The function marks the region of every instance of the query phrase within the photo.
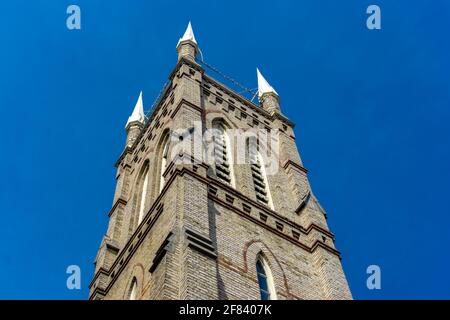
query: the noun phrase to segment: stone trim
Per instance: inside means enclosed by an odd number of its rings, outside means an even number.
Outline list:
[[[174,235],[171,231],[165,239],[156,253],[149,270],[150,273],[153,273],[158,266],[159,264],[166,254],[172,247],[172,246]]]
[[[212,241],[208,238],[204,236],[199,233],[188,228],[185,228],[185,235],[187,244],[186,245],[191,248],[211,258],[215,259],[217,258],[217,254]]]
[[[171,119],[173,119],[180,109],[181,109],[182,105],[186,105],[197,111],[201,113],[203,112],[203,109],[192,103],[183,98],[181,98],[177,105],[173,110],[170,116]]]
[[[300,214],[309,202],[311,197],[311,191],[308,191],[308,192],[303,198],[301,201],[301,202],[295,211],[298,214]]]
[[[91,288],[98,277],[102,274],[106,276],[108,276],[109,275],[108,270],[102,267],[100,267],[89,284],[89,288]],[[99,288],[95,288],[96,291]]]
[[[112,217],[111,216],[117,207],[121,204],[125,206],[127,203],[127,201],[126,200],[122,198],[118,198],[113,206],[110,210],[108,214],[108,217]]]
[[[114,165],[117,169],[118,168],[120,164],[127,154],[132,154],[132,149],[130,147],[126,146],[124,150],[122,152],[117,160]]]
[[[184,64],[186,64],[195,69],[203,74],[204,72],[204,70],[202,66],[198,64],[194,61],[184,58],[186,57],[181,57],[180,59],[170,73],[168,78],[171,80],[173,79],[178,71],[179,68]]]
[[[282,167],[285,169],[290,165],[294,167],[302,172],[304,172],[306,175],[308,172],[308,170],[302,166],[296,163],[289,159],[290,160],[286,160]]]
[[[276,113],[276,112],[271,116],[275,119],[276,118],[287,124],[293,128],[295,127],[295,124],[290,120],[282,114],[280,113]]]

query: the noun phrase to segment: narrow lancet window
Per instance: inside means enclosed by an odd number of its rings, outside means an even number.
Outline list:
[[[267,264],[262,257],[259,257],[256,263],[256,268],[259,287],[261,300],[276,300],[276,294],[272,276],[271,272]]]
[[[141,190],[141,196],[139,209],[138,224],[139,225],[144,217],[145,213],[145,207],[148,189],[149,171],[149,165],[147,164],[143,172],[142,178],[143,180]]]

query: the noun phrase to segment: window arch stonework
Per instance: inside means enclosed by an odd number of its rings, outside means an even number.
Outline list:
[[[265,256],[261,251],[257,257],[255,265],[256,269],[257,279],[260,291],[260,296],[261,300],[277,300],[277,295],[275,287],[274,282],[273,276],[269,265]]]
[[[257,275],[256,264],[257,260],[262,256],[267,264],[268,269],[270,270],[273,281],[273,287],[278,300],[281,296],[285,299],[290,299],[294,298],[290,292],[287,278],[283,268],[280,262],[270,249],[269,247],[264,244],[261,240],[252,240],[245,244],[243,252],[244,268],[244,272],[248,273],[251,278],[255,280],[255,296],[260,295],[257,278],[258,279]]]
[[[141,299],[144,293],[144,281],[146,281],[145,276],[144,268],[142,264],[138,263],[133,266],[131,273],[128,278],[128,280],[125,285],[125,288],[122,299],[125,300],[130,300],[132,297],[132,293],[134,296],[134,300],[138,300]],[[133,292],[134,289],[134,294]]]

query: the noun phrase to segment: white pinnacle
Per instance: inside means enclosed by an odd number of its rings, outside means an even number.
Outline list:
[[[126,124],[126,128],[130,122],[139,122],[144,123],[145,119],[144,110],[143,112],[143,107],[142,90],[137,101],[134,109]]]
[[[180,42],[189,40],[197,44],[193,31],[190,20],[187,27],[187,28],[182,38],[180,38],[177,44],[177,48],[180,43]]]
[[[258,96],[260,97],[265,93],[269,93],[271,92],[277,95],[279,94],[275,91],[275,90],[266,80],[261,73],[257,67],[257,71],[258,89]]]

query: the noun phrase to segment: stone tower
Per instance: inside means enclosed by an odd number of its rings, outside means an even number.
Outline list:
[[[117,162],[116,189],[110,213],[107,231],[101,242],[95,261],[95,274],[90,284],[90,299],[352,299],[340,260],[340,255],[334,245],[334,237],[327,227],[326,215],[311,190],[303,164],[297,150],[292,122],[283,115],[278,94],[257,69],[259,106],[216,80],[205,72],[204,63],[196,60],[199,49],[190,24],[177,45],[178,60],[168,81],[148,118],[144,117],[142,92],[126,125],[127,137],[125,147]]]

